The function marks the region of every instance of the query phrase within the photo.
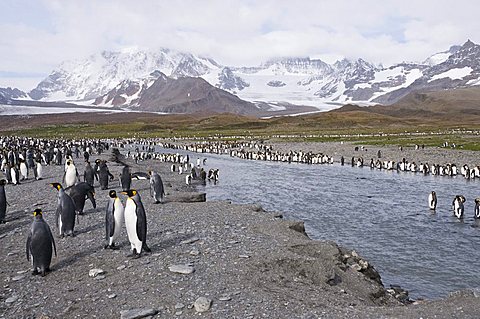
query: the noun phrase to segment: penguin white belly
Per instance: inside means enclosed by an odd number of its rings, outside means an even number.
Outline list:
[[[58,220],[59,235],[62,236],[63,234],[62,227],[63,223],[62,225],[62,220],[61,215],[59,215]]]
[[[428,198],[429,206],[430,209],[434,209],[435,208],[434,205],[434,200],[432,194],[430,194]]]
[[[28,178],[28,170],[26,165],[23,161],[20,165],[20,172],[23,178],[26,179]]]
[[[16,174],[16,170],[12,167],[10,171],[11,171],[11,176],[12,182],[14,185],[18,184],[17,176]]]
[[[41,163],[37,163],[36,169],[37,171],[37,180],[42,178],[43,176],[42,177],[43,169]]]
[[[65,181],[66,187],[69,187],[75,185],[76,179],[76,173],[75,168],[71,168],[69,167],[66,172],[65,177]]]
[[[114,233],[112,239],[113,243],[114,242],[119,238],[124,219],[124,208],[119,198],[116,198],[115,203],[114,218],[115,226]]]
[[[124,210],[126,228],[128,237],[131,244],[131,250],[136,249],[137,253],[141,253],[142,243],[137,235],[136,224],[137,226],[136,205],[132,199],[128,198],[125,207],[125,212]]]

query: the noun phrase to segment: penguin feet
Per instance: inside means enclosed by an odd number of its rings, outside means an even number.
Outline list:
[[[145,243],[142,248],[144,251],[150,253],[151,251],[151,250]]]
[[[33,275],[34,275],[34,276],[39,274],[38,270],[37,269],[36,267],[35,269],[32,269],[34,270],[30,273]]]
[[[133,249],[132,253],[126,256],[131,258],[133,259],[137,259],[141,256],[139,255],[141,254],[137,253],[136,249]]]
[[[105,249],[117,250],[120,248],[114,245],[116,244],[111,244],[113,245],[105,245],[104,248]]]

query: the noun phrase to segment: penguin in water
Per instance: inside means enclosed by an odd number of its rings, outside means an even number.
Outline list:
[[[106,219],[105,217],[106,225],[106,239],[108,243],[104,248],[107,249],[116,249],[115,242],[119,237],[121,230],[124,218],[124,207],[121,201],[118,197],[115,190],[111,190],[109,193],[109,199],[108,203],[106,207]]]
[[[43,218],[41,209],[35,209],[33,214],[34,218],[30,231],[27,238],[26,247],[26,253],[27,259],[29,262],[31,257],[32,261],[33,267],[32,275],[41,274],[42,278],[46,273],[50,271],[50,267],[52,256],[52,246],[56,256],[57,256],[55,242],[50,228],[46,221]]]
[[[79,175],[77,170],[72,160],[67,160],[65,166],[66,166],[63,178],[64,183],[65,181],[66,188],[73,186],[79,179]]]
[[[464,215],[464,207],[465,197],[462,195],[457,195],[453,201],[453,206],[454,214],[458,219],[462,219]]]
[[[475,201],[474,216],[476,219],[480,219],[480,198],[476,198]]]
[[[72,198],[66,193],[61,184],[57,183],[51,183],[50,185],[54,188],[58,190],[58,202],[56,212],[56,217],[57,227],[59,231],[59,235],[62,237],[67,236],[74,236],[75,217],[75,204]]]
[[[125,223],[128,237],[131,244],[132,254],[128,256],[135,258],[139,258],[143,249],[147,252],[151,251],[146,242],[147,227],[146,214],[140,196],[136,190],[132,189],[121,193],[129,196],[126,201],[124,213],[125,217]]]
[[[125,191],[129,190],[131,187],[132,177],[130,169],[131,168],[127,165],[125,165],[122,170],[121,174],[120,175],[120,179],[122,190]]]
[[[149,171],[150,179],[150,195],[154,197],[153,198],[155,202],[155,204],[161,203],[163,200],[164,195],[165,195],[163,182],[160,176],[157,172],[151,171]]]
[[[70,188],[69,194],[73,201],[75,205],[75,210],[79,215],[83,215],[83,211],[87,197],[91,201],[93,208],[96,209],[95,191],[94,187],[85,182],[80,182]]]
[[[428,201],[430,210],[436,210],[437,202],[436,192],[434,191],[433,191],[429,194],[428,199]]]
[[[5,223],[6,211],[7,206],[7,202],[5,190],[5,186],[7,183],[7,182],[4,178],[0,179],[0,224],[1,224]]]

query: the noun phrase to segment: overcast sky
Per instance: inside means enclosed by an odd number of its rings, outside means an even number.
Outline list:
[[[361,58],[374,63],[387,65],[403,61],[421,61],[434,53],[446,50],[452,45],[464,43],[468,39],[480,44],[480,3],[475,0],[446,1],[442,0],[327,0],[220,0],[216,1],[186,0],[167,1],[157,0],[2,0],[0,12],[0,86],[16,86],[24,90],[33,88],[40,78],[44,78],[60,63],[65,60],[84,58],[102,50],[114,50],[134,46],[151,50],[161,47],[165,47],[211,57],[223,65],[257,65],[271,57],[298,56],[318,57],[332,63],[340,57]]]

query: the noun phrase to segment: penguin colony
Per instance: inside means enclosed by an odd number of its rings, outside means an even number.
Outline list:
[[[123,148],[127,145],[139,142],[134,140],[104,142],[93,140],[67,141],[55,141],[40,139],[17,139],[12,137],[0,138],[0,147],[4,150],[0,157],[3,176],[0,177],[0,222],[4,222],[8,204],[4,188],[8,184],[16,185],[30,178],[29,172],[33,170],[34,180],[43,179],[42,165],[64,165],[63,183],[50,183],[51,187],[57,191],[57,208],[55,214],[56,229],[60,237],[75,236],[75,225],[79,215],[83,215],[86,199],[90,200],[92,207],[96,209],[94,184],[97,180],[102,189],[109,189],[109,182],[115,179],[108,169],[106,161],[96,160],[93,168],[90,163],[91,154],[100,154],[112,146]],[[105,210],[105,248],[118,249],[117,243],[124,222],[130,244],[130,256],[136,258],[145,252],[150,252],[147,242],[147,216],[140,195],[137,190],[131,188],[132,179],[150,179],[150,195],[155,203],[163,203],[165,194],[162,180],[158,173],[151,171],[147,173],[131,173],[130,168],[125,165],[119,177],[122,194],[127,197],[124,205],[116,191],[111,189],[108,195],[108,203]],[[220,153],[247,159],[293,162],[313,164],[333,163],[332,157],[321,154],[298,152],[281,153],[272,151],[272,147],[261,144],[227,142],[214,144],[216,148],[211,148],[212,143],[184,146],[184,149],[201,153]],[[186,173],[186,183],[191,184],[194,180],[218,182],[219,169],[210,169],[207,173],[201,165],[206,163],[206,159],[197,158],[195,162],[191,163],[188,155],[155,153],[155,146],[181,148],[173,144],[155,144],[151,142],[143,142],[142,150],[138,147],[133,151],[126,154],[137,162],[146,159],[155,159],[173,163],[171,171],[180,174]],[[45,275],[49,271],[53,252],[56,256],[55,241],[49,226],[43,218],[43,211],[37,208],[33,213],[34,217],[30,231],[27,237],[26,249],[27,259],[32,260],[33,274]],[[463,218],[465,197],[457,195],[452,203],[455,216]],[[74,157],[78,160],[82,155],[85,162],[83,181],[75,166]],[[450,165],[448,169],[434,168],[438,175],[455,172],[455,165]],[[429,207],[436,210],[436,195],[433,191],[429,198]],[[413,171],[406,161],[402,160],[396,169]],[[480,219],[480,197],[475,202],[475,217]],[[363,160],[357,159],[351,163],[359,167],[363,166]],[[387,162],[387,169],[394,169],[393,162]],[[478,175],[474,168],[474,174],[464,174],[473,178]],[[462,167],[461,172],[472,172],[466,167]],[[245,146],[257,151],[245,151]],[[230,147],[240,147],[240,150],[234,150]]]

